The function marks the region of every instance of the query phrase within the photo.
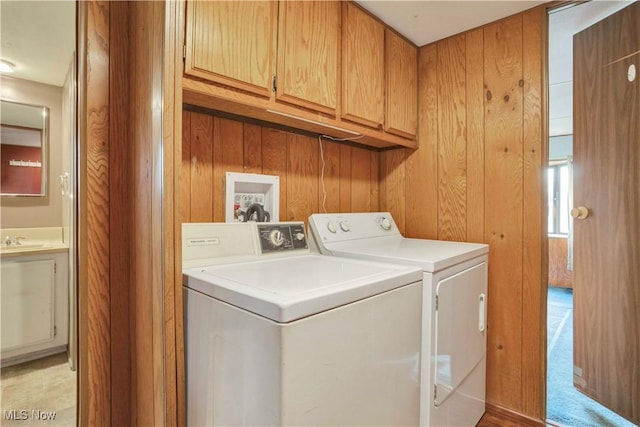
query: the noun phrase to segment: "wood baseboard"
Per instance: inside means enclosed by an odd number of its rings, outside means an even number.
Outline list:
[[[485,413],[477,425],[479,427],[520,427],[524,426],[535,427],[546,426],[546,423],[542,420],[535,419],[511,410],[490,403],[486,403],[486,409]]]

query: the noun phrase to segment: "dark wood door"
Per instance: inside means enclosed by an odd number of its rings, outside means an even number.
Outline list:
[[[633,4],[576,35],[574,39],[574,207],[586,207],[587,218],[574,220],[574,259],[575,277],[574,300],[574,383],[577,389],[634,423],[640,424],[640,85],[637,77],[632,82],[628,76],[634,67],[640,69],[640,3]]]

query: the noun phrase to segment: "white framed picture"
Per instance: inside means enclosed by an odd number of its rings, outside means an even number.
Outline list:
[[[270,175],[253,174],[226,172],[226,189],[225,222],[245,222],[249,221],[264,222],[275,222],[279,221],[279,177]]]

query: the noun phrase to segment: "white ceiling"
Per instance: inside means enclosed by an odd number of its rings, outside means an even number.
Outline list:
[[[0,0],[0,57],[14,64],[16,70],[9,76],[62,87],[75,48],[75,2],[70,0],[64,1],[14,1]]]
[[[421,46],[483,25],[545,3],[545,1],[485,1],[481,0],[453,1],[396,1],[374,0],[356,0],[356,2],[375,15],[415,44]]]

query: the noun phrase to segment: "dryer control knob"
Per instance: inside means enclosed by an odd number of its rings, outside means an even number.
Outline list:
[[[272,230],[269,235],[269,239],[271,244],[275,247],[280,247],[284,242],[285,238],[283,233],[279,230]]]
[[[335,223],[333,221],[329,221],[327,224],[327,228],[331,233],[335,233],[337,232],[337,228]]]
[[[350,230],[350,226],[348,222],[344,221],[342,222],[340,222],[340,226],[341,230],[345,232],[349,232]]]
[[[386,231],[389,231],[391,228],[392,224],[390,220],[388,218],[384,217],[380,219],[379,223],[382,229]]]

